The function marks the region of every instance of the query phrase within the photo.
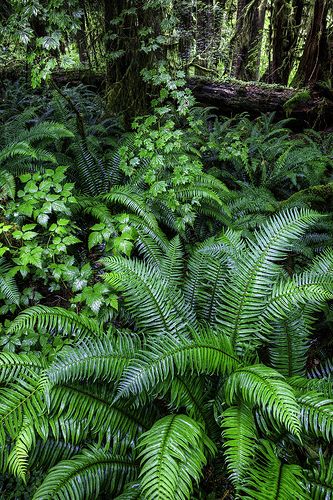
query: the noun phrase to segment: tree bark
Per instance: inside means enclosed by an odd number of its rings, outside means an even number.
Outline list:
[[[179,0],[174,3],[175,14],[179,20],[179,30],[178,55],[181,64],[185,69],[187,75],[192,59],[193,54],[194,56],[194,42],[195,36],[193,18],[193,9],[192,5],[186,0]]]
[[[235,32],[233,43],[234,44],[232,58],[232,64],[231,74],[236,78],[242,78],[241,71],[242,65],[244,68],[244,60],[246,57],[246,52],[248,51],[249,43],[249,37],[248,20],[249,16],[248,11],[251,7],[252,0],[238,0],[237,7],[237,16]],[[258,2],[255,0],[255,4]]]
[[[312,19],[309,31],[307,35],[303,52],[294,81],[299,86],[312,85],[320,80],[328,80],[331,75],[328,73],[330,64],[328,64],[329,58],[329,48],[327,36],[327,19],[329,8],[329,0],[315,0]]]
[[[161,10],[145,8],[144,0],[104,0],[105,36],[106,34],[105,50],[107,61],[106,79],[107,83],[107,98],[110,111],[115,113],[122,112],[130,122],[132,117],[146,112],[150,101],[150,87],[142,80],[141,70],[152,66],[157,59],[164,58],[160,51],[152,51],[148,53],[141,50],[140,29],[147,27],[152,29],[152,37],[157,37],[160,33]]]
[[[285,0],[275,0],[272,5],[271,18],[271,47],[272,55],[266,78],[269,83],[275,83],[287,85],[289,80],[290,74],[295,61],[295,54],[298,42],[304,7],[304,0],[293,0],[289,2]]]
[[[333,92],[324,96],[320,89],[314,90],[309,93],[304,90],[301,92],[297,90],[281,86],[271,85],[256,85],[253,83],[214,83],[202,79],[192,78],[188,80],[188,84],[197,100],[204,105],[216,107],[218,113],[227,115],[247,112],[252,116],[257,116],[262,113],[272,112],[276,112],[278,118],[282,118],[288,116],[295,118],[304,122],[304,126],[315,125],[327,127],[333,125]],[[293,97],[294,102],[290,101]],[[302,99],[302,92],[304,96]]]
[[[249,81],[258,79],[259,75],[262,42],[267,0],[240,0],[238,4],[234,51],[232,65],[232,75],[240,80]]]

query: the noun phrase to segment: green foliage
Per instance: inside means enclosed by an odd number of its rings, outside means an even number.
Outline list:
[[[323,498],[330,495],[332,466],[330,442],[333,436],[332,347],[328,334],[332,331],[333,252],[331,246],[330,185],[326,183],[328,160],[327,146],[311,134],[292,139],[286,122],[274,123],[272,118],[206,121],[207,114],[189,106],[176,111],[170,97],[180,106],[187,97],[177,84],[172,95],[171,81],[161,72],[167,91],[155,99],[153,114],[135,120],[134,132],[106,139],[109,129],[92,116],[84,118],[85,140],[79,134],[75,113],[61,96],[53,100],[46,128],[29,108],[16,120],[4,141],[0,235],[0,309],[3,319],[0,334],[0,494],[5,498],[147,498],[174,499],[207,498],[228,489],[231,498]],[[317,167],[321,197],[314,200],[317,189],[304,169],[304,191],[280,182],[285,166],[292,176],[298,169],[289,146],[301,155],[311,147],[308,173]],[[81,89],[64,90],[79,108],[92,100],[90,94]],[[68,132],[52,120],[64,111]],[[224,139],[218,158],[216,136]],[[27,127],[29,113],[37,123]],[[37,150],[49,154],[32,158]],[[75,162],[82,154],[87,163]],[[206,157],[213,157],[214,169]]]
[[[167,499],[172,498],[186,499],[190,497],[193,480],[198,481],[203,466],[206,462],[205,448],[214,453],[214,445],[205,434],[201,425],[185,415],[168,415],[155,423],[151,429],[141,437],[139,444],[141,463],[141,491],[145,498]]]
[[[116,453],[106,452],[102,449],[93,449],[83,450],[71,460],[61,462],[51,469],[46,481],[38,489],[33,497],[34,499],[45,498],[64,498],[68,499],[73,498],[78,498],[78,493],[81,489],[88,498],[99,494],[100,490],[107,485],[110,492],[117,493],[121,490],[123,485],[132,479],[135,472],[136,467],[133,459],[117,455]]]
[[[303,480],[301,467],[296,465],[288,465],[280,461],[277,455],[277,451],[268,441],[262,441],[258,456],[258,461],[250,473],[249,487],[244,489],[245,494],[243,498],[262,500],[271,498],[291,500],[295,498],[304,499],[308,498],[307,493],[302,482]]]

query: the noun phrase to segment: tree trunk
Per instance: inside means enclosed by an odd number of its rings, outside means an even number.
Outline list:
[[[329,6],[329,0],[315,0],[312,19],[309,31],[307,35],[303,52],[297,71],[295,78],[295,83],[299,86],[311,85],[321,80],[328,80],[330,76],[329,71],[329,49],[327,35],[327,18]]]
[[[185,69],[186,74],[188,74],[188,70],[194,54],[194,34],[193,11],[192,5],[186,0],[179,0],[174,3],[175,14],[179,20],[179,26],[178,30],[179,34],[178,51],[178,55],[181,64]]]
[[[156,8],[152,9],[146,8],[143,0],[104,0],[104,11],[106,42],[105,49],[107,61],[107,69],[106,73],[107,83],[107,100],[110,111],[117,113],[122,111],[129,121],[134,116],[145,113],[149,106],[151,89],[142,79],[141,70],[152,66],[157,59],[161,57],[161,51],[152,51],[147,53],[141,50],[140,29],[147,27],[152,29],[151,37],[157,37],[160,33],[161,11]]]
[[[262,42],[267,0],[241,0],[238,4],[234,51],[232,65],[232,75],[238,79],[249,81],[258,79],[259,75]]]
[[[228,115],[237,113],[248,112],[252,117],[269,112],[276,112],[278,118],[289,116],[302,121],[304,126],[323,126],[327,127],[333,124],[333,93],[324,94],[321,89],[313,90],[311,93],[306,90],[299,91],[286,87],[266,84],[256,85],[252,83],[213,83],[204,79],[192,78],[188,80],[188,84],[197,100],[204,105],[216,107],[219,113]]]
[[[236,78],[242,78],[241,71],[242,73],[242,68],[246,63],[244,64],[249,47],[249,25],[248,27],[249,11],[253,9],[253,5],[251,8],[252,0],[238,0],[237,7],[237,16],[235,33],[233,43],[232,65],[231,74]],[[257,5],[257,0],[254,0],[254,4]]]
[[[249,70],[249,80],[259,80],[260,78],[261,59],[265,19],[266,16],[267,0],[261,0],[258,9],[256,20],[254,27],[254,38],[252,46],[253,46],[252,52],[250,58],[250,63],[251,73]]]
[[[215,40],[214,31],[214,24],[213,1],[211,0],[197,0],[196,17],[196,58],[200,66],[206,68],[210,68],[213,66],[214,44]]]
[[[83,17],[80,24],[81,24],[80,29],[77,31],[76,36],[76,40],[78,51],[80,63],[85,66],[88,62],[90,67],[91,67],[91,65],[89,59],[89,55],[87,47],[87,42],[85,26],[85,21],[84,17]]]

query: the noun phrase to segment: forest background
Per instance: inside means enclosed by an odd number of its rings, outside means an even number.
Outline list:
[[[333,306],[333,135],[332,131],[333,7],[331,0],[82,0],[3,0],[0,5],[0,498],[5,500],[80,499],[210,500],[243,498],[257,500],[326,500],[333,497]]]

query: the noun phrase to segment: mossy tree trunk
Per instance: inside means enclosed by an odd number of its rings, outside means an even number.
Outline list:
[[[241,0],[238,2],[236,30],[234,50],[232,64],[232,76],[242,80],[258,80],[260,63],[262,42],[266,8],[266,0]]]
[[[333,109],[333,100],[327,99],[321,89],[305,90],[298,90],[278,85],[258,84],[247,82],[214,82],[200,78],[189,78],[188,84],[197,100],[207,106],[215,106],[220,114],[231,115],[247,111],[253,118],[263,113],[275,112],[278,119],[288,116],[294,118],[303,126],[332,127]]]
[[[152,30],[151,37],[158,36],[160,32],[161,11],[157,8],[151,9],[146,6],[144,1],[132,0],[104,0],[105,42],[106,64],[107,98],[108,106],[111,112],[117,113],[122,112],[129,122],[132,117],[147,112],[150,100],[150,90],[149,85],[144,83],[140,72],[145,68],[151,67],[154,61],[161,58],[161,51],[146,52],[142,50],[140,34],[140,30],[146,27]]]
[[[314,5],[312,18],[309,30],[306,38],[303,52],[294,81],[298,86],[311,85],[321,80],[323,81],[328,80],[332,75],[331,71],[330,50],[327,32],[327,21],[329,9],[333,11],[332,5],[329,0],[315,0]]]
[[[290,1],[284,0],[276,0],[272,3],[271,18],[271,46],[272,56],[268,73],[267,81],[270,83],[277,83],[287,85],[289,80],[290,74],[295,61],[295,55],[298,42],[304,7],[304,0],[294,0]]]

